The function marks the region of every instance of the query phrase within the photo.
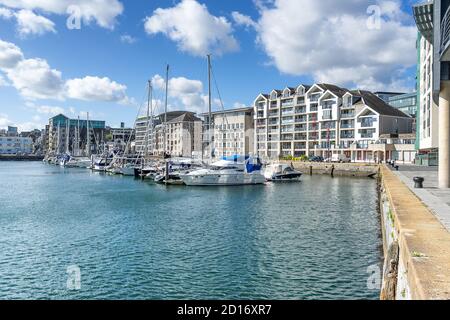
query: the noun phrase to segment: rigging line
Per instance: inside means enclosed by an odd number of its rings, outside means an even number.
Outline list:
[[[135,136],[136,134],[136,128],[137,120],[140,114],[142,107],[144,103],[144,98],[145,100],[146,93],[144,93],[142,97],[141,102],[139,105],[138,111],[134,122],[133,129]],[[131,141],[133,134],[134,133],[131,133],[127,143],[126,150],[125,149],[124,155],[124,157],[129,150],[128,149],[128,148],[131,142]]]

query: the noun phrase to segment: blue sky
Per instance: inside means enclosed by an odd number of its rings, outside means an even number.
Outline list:
[[[373,90],[413,91],[415,80],[415,43],[416,31],[411,14],[411,1],[327,0],[245,0],[240,1],[196,0],[165,1],[161,0],[49,0],[44,3],[20,0],[0,0],[0,128],[9,125],[17,125],[23,130],[42,127],[52,115],[62,112],[71,117],[83,116],[89,111],[95,118],[106,120],[108,125],[115,126],[123,121],[132,126],[140,105],[145,99],[147,79],[153,79],[155,90],[155,100],[163,100],[163,79],[166,62],[171,66],[171,81],[170,108],[191,110],[197,112],[206,111],[206,52],[213,53],[213,65],[225,107],[249,106],[260,92],[316,81],[334,83],[351,89],[356,87]],[[74,17],[66,12],[71,5],[76,5],[75,17],[80,16],[80,29],[67,29],[67,20]]]

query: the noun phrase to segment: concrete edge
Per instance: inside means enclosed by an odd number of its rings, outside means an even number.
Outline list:
[[[389,200],[400,249],[400,262],[405,273],[411,299],[418,300],[450,299],[450,234],[428,208],[393,172],[384,165],[381,168],[381,177],[383,186]]]

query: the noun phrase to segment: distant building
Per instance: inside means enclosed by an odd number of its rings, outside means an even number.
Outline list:
[[[253,154],[254,150],[254,119],[253,114],[254,110],[251,106],[250,108],[243,108],[212,112],[213,136],[213,152],[216,158],[220,158],[224,156],[239,155],[246,155]],[[208,123],[209,113],[202,114],[204,119],[204,123]]]
[[[389,159],[390,154],[383,152],[376,153],[368,147],[378,141],[382,134],[395,134],[412,133],[413,118],[389,105],[376,95],[368,91],[358,90],[350,90],[329,84],[316,84],[312,86],[300,85],[296,88],[286,88],[282,90],[274,90],[268,94],[260,94],[255,101],[255,153],[261,156],[273,159],[289,156],[298,157],[304,155],[328,158],[335,154],[344,154],[353,161],[363,162]]]
[[[33,142],[31,137],[6,136],[2,136],[0,139],[0,154],[3,155],[29,154],[33,153]]]
[[[131,144],[135,139],[135,130],[132,128],[125,128],[125,124],[122,122],[120,128],[110,128],[108,127],[106,131],[108,136],[108,144],[111,149],[125,151],[127,144]]]
[[[5,129],[0,129],[0,136],[6,136],[7,132]]]
[[[383,134],[379,136],[379,140],[369,145],[369,149],[375,154],[375,158],[380,159],[377,153],[386,155],[388,159],[394,159],[399,162],[407,163],[411,163],[415,161],[416,154],[417,152],[415,148],[416,137],[415,133],[411,133],[407,134]]]
[[[145,146],[148,146],[147,154],[154,155],[164,155],[164,131],[166,135],[165,145],[165,152],[173,156],[192,157],[193,153],[201,152],[202,146],[202,120],[194,115],[194,113],[185,111],[174,111],[167,113],[167,118],[164,113],[157,116],[152,119],[145,116],[137,118],[136,125],[136,129],[135,148],[138,153],[145,153]],[[167,123],[164,127],[163,123],[166,117]]]
[[[48,141],[46,144],[48,148],[47,152],[58,154],[68,152],[72,154],[87,152],[87,146],[90,145],[90,153],[96,153],[105,142],[105,132],[106,130],[105,121],[93,120],[89,120],[89,142],[88,139],[88,121],[79,119],[71,119],[61,114],[49,119],[49,124],[47,129],[46,137]]]
[[[416,147],[418,151],[416,164],[429,165],[438,166],[439,132],[439,109],[433,98],[433,67],[434,63],[433,36],[433,20],[434,2],[418,4],[412,7],[418,30],[418,34],[416,46],[417,50],[417,97],[418,101],[417,124],[417,136]]]
[[[16,127],[8,126],[7,132],[7,136],[11,137],[18,136],[18,128]]]
[[[417,100],[417,92],[412,92],[414,93],[410,93],[398,95],[393,96],[388,99],[387,103],[392,106],[398,109],[404,113],[410,115],[410,116],[415,118],[416,117],[418,101]]]
[[[382,91],[378,91],[373,93],[375,94],[375,95],[387,103],[388,103],[390,99],[400,95],[406,94],[402,92],[390,92]]]

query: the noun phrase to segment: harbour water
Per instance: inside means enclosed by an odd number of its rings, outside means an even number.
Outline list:
[[[69,169],[29,162],[0,162],[0,299],[377,299],[380,291],[368,288],[368,267],[381,264],[381,232],[377,209],[376,180],[321,176],[304,176],[302,183],[270,184],[263,186],[210,188],[174,186],[167,187],[120,176],[110,176],[81,169]],[[69,290],[67,267],[76,265],[81,271],[81,290]]]

